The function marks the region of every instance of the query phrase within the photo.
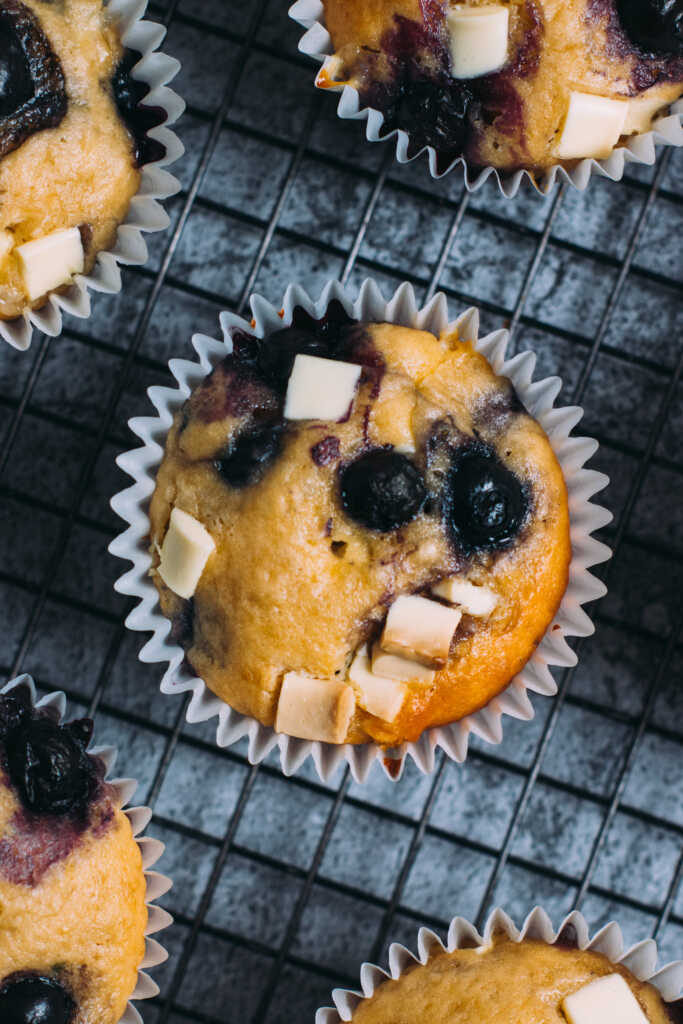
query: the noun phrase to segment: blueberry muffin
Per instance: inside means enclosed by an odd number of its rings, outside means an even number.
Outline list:
[[[558,163],[570,167],[582,157],[606,158],[628,136],[650,130],[654,119],[683,94],[683,0],[505,0],[499,3],[477,0],[324,0],[325,21],[335,51],[319,75],[318,85],[337,88],[347,83],[358,90],[362,104],[384,113],[383,135],[399,127],[409,132],[412,156],[426,145],[437,149],[440,171],[461,155],[473,166],[491,166],[510,171],[522,168],[540,171]]]
[[[434,334],[387,323],[358,323],[334,301],[320,322],[297,308],[292,325],[260,340],[242,331],[233,332],[233,350],[192,393],[176,416],[167,440],[150,507],[153,576],[164,612],[192,670],[226,703],[287,735],[338,743],[376,741],[386,746],[417,739],[425,728],[457,720],[490,702],[526,663],[555,615],[567,585],[571,553],[566,483],[545,432],[524,410],[508,380],[495,375],[487,361],[455,333]]]
[[[0,698],[0,1020],[5,1024],[117,1024],[136,983],[138,968],[144,957],[147,912],[145,904],[146,887],[140,851],[113,788],[104,781],[104,765],[85,751],[93,725],[87,719],[60,725],[50,711],[32,708],[28,690],[20,686]]]
[[[146,135],[148,130],[166,120],[164,110],[141,104],[149,88],[130,76],[141,55],[123,48],[116,23],[109,15],[105,0],[0,0],[0,265],[0,319],[8,320],[45,303],[49,292],[69,284],[75,274],[92,271],[98,252],[111,246],[140,184],[140,166],[165,156],[164,146]]]
[[[361,1002],[353,1016],[354,1024],[416,1024],[429,1020],[429,1024],[504,1024],[608,1024],[678,1024],[683,1020],[683,1002],[666,1004],[654,985],[640,981],[624,966],[614,964],[600,953],[577,949],[576,943],[562,936],[554,945],[526,939],[519,944],[504,936],[497,936],[489,945],[435,954],[426,964],[409,968],[398,980],[389,980],[381,984],[372,997]]]

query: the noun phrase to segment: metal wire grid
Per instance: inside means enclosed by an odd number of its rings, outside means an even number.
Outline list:
[[[209,734],[184,726],[186,702],[174,704],[175,717],[161,721],[106,699],[127,634],[122,622],[129,608],[108,610],[63,591],[59,570],[75,532],[84,527],[99,534],[102,554],[113,532],[110,521],[83,512],[84,502],[111,447],[130,447],[117,425],[122,397],[137,372],[164,374],[164,363],[144,353],[143,343],[167,283],[189,295],[242,312],[278,237],[342,258],[341,279],[346,282],[366,273],[410,279],[396,253],[396,267],[363,254],[366,237],[389,186],[399,189],[407,204],[430,195],[430,182],[401,181],[387,145],[377,168],[352,168],[369,185],[349,246],[335,247],[282,227],[280,222],[310,147],[322,100],[312,92],[300,137],[276,142],[288,163],[268,219],[256,219],[262,235],[237,296],[217,295],[173,276],[174,261],[192,212],[197,208],[251,223],[254,217],[199,195],[225,125],[258,145],[269,143],[268,135],[231,119],[231,110],[248,60],[254,53],[298,67],[303,65],[291,46],[284,52],[261,40],[259,28],[282,0],[256,1],[243,31],[227,27],[221,2],[190,5],[172,1],[153,10],[180,37],[191,30],[220,37],[238,49],[215,114],[191,107],[191,114],[209,127],[194,170],[183,191],[156,270],[129,273],[127,288],[137,279],[149,287],[122,349],[72,327],[65,334],[83,345],[85,359],[103,352],[116,358],[116,372],[95,429],[35,404],[36,389],[57,341],[37,337],[29,369],[18,391],[10,384],[0,403],[6,425],[0,461],[0,501],[19,504],[27,523],[20,542],[29,545],[42,515],[59,523],[38,577],[33,581],[0,565],[0,583],[22,591],[28,611],[1,669],[8,679],[30,666],[47,604],[106,623],[109,637],[94,688],[82,683],[88,672],[70,679],[38,675],[39,687],[63,687],[76,702],[88,702],[88,712],[119,723],[125,740],[121,766],[125,772],[126,729],[143,728],[158,739],[162,750],[143,799],[155,809],[155,825],[176,838],[185,858],[201,848],[204,870],[193,912],[183,911],[182,891],[169,898],[178,923],[170,941],[174,954],[163,976],[162,993],[145,1011],[146,1021],[254,1022],[308,1019],[333,984],[356,986],[354,964],[365,956],[379,961],[392,937],[408,937],[420,922],[443,929],[460,904],[444,905],[437,914],[406,891],[425,842],[447,843],[455,859],[469,852],[486,858],[491,870],[478,894],[474,916],[479,924],[501,891],[501,881],[510,866],[528,873],[540,890],[555,885],[564,893],[560,903],[582,906],[594,899],[618,914],[634,913],[658,937],[680,942],[683,914],[680,902],[683,823],[664,801],[647,809],[624,800],[630,778],[647,736],[675,746],[680,779],[681,723],[653,723],[656,706],[680,656],[680,613],[675,606],[650,671],[641,713],[627,713],[571,691],[577,669],[562,672],[558,697],[552,702],[526,762],[475,744],[470,760],[518,780],[513,809],[499,843],[485,842],[434,823],[435,806],[461,770],[440,755],[434,775],[421,786],[421,807],[414,809],[366,797],[345,771],[334,788],[323,786],[306,772],[284,784],[275,766],[249,767],[241,747],[217,753],[227,781],[233,775],[234,799],[220,835],[180,820],[160,806],[161,791],[180,782],[178,750],[216,754]],[[656,452],[668,418],[675,405],[683,367],[683,349],[678,343],[675,367],[609,346],[607,332],[634,273],[669,288],[676,285],[675,277],[634,266],[634,259],[655,204],[663,198],[680,212],[683,196],[663,186],[673,157],[665,152],[651,180],[630,179],[629,187],[644,199],[620,258],[560,239],[553,233],[567,193],[558,188],[541,229],[510,223],[466,194],[440,200],[449,222],[430,275],[411,275],[425,299],[442,286],[445,268],[467,217],[483,224],[505,224],[534,247],[513,305],[446,287],[456,305],[475,301],[498,325],[505,318],[516,342],[523,328],[563,338],[582,361],[570,398],[579,405],[584,399],[602,352],[657,376],[661,383],[659,405],[642,448],[608,440],[609,450],[638,461],[608,539],[616,554],[603,575],[611,582],[624,544],[636,545],[643,558],[666,556],[676,568],[683,562],[683,551],[637,537],[631,530],[633,515],[652,466],[682,475],[683,465]],[[598,327],[592,339],[552,325],[524,310],[550,243],[616,271]],[[622,758],[604,793],[548,773],[543,767],[567,706],[625,728]],[[83,447],[68,503],[57,503],[7,483],[7,471],[27,416],[77,432]],[[618,813],[657,836],[672,836],[678,850],[663,899],[637,898],[595,877]],[[346,808],[371,815],[376,827],[397,826],[409,836],[396,859],[394,883],[382,895],[320,869],[336,838],[335,829]],[[244,935],[236,918],[211,919],[211,908],[230,856],[279,872],[292,892],[276,943]],[[520,835],[531,829],[526,814],[541,790],[553,801],[586,800],[599,818],[580,872],[560,869],[516,848]],[[289,829],[304,829],[305,805],[321,822],[311,856],[300,864],[240,841],[240,828],[249,818],[256,786],[263,784],[274,800],[285,784],[291,806]],[[364,919],[368,945],[331,964],[303,954],[296,943],[315,891],[349,900]],[[230,988],[203,966],[207,941],[245,953],[253,978],[231,975]],[[316,939],[334,946],[334,921]],[[346,168],[343,158],[317,153],[315,159]],[[18,356],[2,353],[11,374],[19,368]],[[620,618],[598,612],[598,621],[622,626]],[[205,970],[207,975],[197,989],[188,981]],[[208,994],[218,987],[221,1007]],[[36,472],[41,473],[41,453],[35,452]],[[176,353],[187,339],[174,338]]]

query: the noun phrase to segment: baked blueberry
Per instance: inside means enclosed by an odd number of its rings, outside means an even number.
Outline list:
[[[294,326],[275,333],[259,344],[258,366],[261,372],[269,383],[282,389],[286,388],[296,355],[302,354],[324,358],[330,358],[330,343],[327,336]]]
[[[450,475],[448,491],[449,516],[457,544],[467,552],[500,550],[508,546],[518,534],[528,513],[529,501],[526,488],[518,478],[502,464],[492,450],[483,445],[475,445],[457,454]]]
[[[299,310],[291,328],[260,344],[263,370],[253,358],[253,341],[245,324],[232,333],[236,351],[202,381],[175,415],[149,509],[153,573],[162,609],[185,653],[187,668],[230,706],[287,736],[333,743],[363,743],[370,738],[390,747],[416,738],[427,726],[460,719],[498,695],[529,657],[555,615],[565,588],[570,554],[568,510],[563,474],[547,437],[516,400],[511,387],[450,325],[440,335],[396,324],[328,317],[325,325]],[[361,367],[360,386],[339,391],[334,361],[310,387],[318,392],[320,415],[292,417],[283,422],[284,379],[294,354],[304,348]],[[265,372],[281,381],[274,387],[264,380]]]
[[[31,812],[63,815],[85,807],[93,786],[93,767],[86,753],[86,748],[91,728],[89,722],[76,722],[61,727],[49,718],[34,718],[10,732],[5,741],[7,762],[10,778],[18,790],[23,803]]]
[[[3,0],[0,10],[0,158],[18,147],[37,131],[58,126],[67,112],[67,98],[62,66],[43,31],[36,15],[20,0]]]
[[[341,495],[343,507],[352,518],[370,529],[385,532],[395,529],[409,522],[418,514],[426,499],[426,490],[420,471],[406,456],[393,450],[379,449],[363,455],[345,467],[341,474]]]
[[[339,346],[349,337],[349,327],[352,333],[356,322],[350,318],[339,301],[333,300],[323,318],[316,320],[300,307],[295,308],[292,326],[277,332],[258,342],[258,366],[264,377],[273,385],[282,389],[286,387],[296,355],[303,354],[325,358],[349,358],[346,346],[343,355],[338,352]]]
[[[68,1024],[75,1016],[75,1003],[67,991],[56,979],[43,976],[22,974],[5,980],[0,986],[0,1020],[5,1024]]]
[[[240,487],[257,481],[280,452],[282,446],[283,428],[281,423],[261,426],[238,437],[225,455],[215,461],[216,470],[232,487]]]
[[[449,169],[457,157],[464,157],[469,168],[494,167],[506,172],[525,170],[537,173],[584,158],[607,159],[624,137],[646,132],[683,92],[683,0],[520,0],[481,4],[481,0],[411,0],[407,3],[354,0],[324,0],[324,23],[331,41],[331,57],[317,77],[318,86],[337,91],[349,86],[358,92],[359,104],[383,114],[382,137],[402,128],[409,136],[404,156],[411,159],[427,145],[435,151],[430,158],[438,176]]]
[[[127,50],[118,65],[112,80],[112,88],[118,110],[134,140],[134,153],[137,165],[141,166],[161,160],[166,154],[166,149],[162,142],[148,137],[149,130],[164,123],[166,115],[162,108],[145,104],[144,100],[150,90],[148,85],[132,77],[132,70],[141,58],[141,54],[132,50]]]
[[[620,20],[630,40],[643,50],[656,54],[683,54],[683,0],[617,0],[617,4]]]

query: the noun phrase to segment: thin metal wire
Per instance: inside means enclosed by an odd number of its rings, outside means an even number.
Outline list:
[[[9,672],[16,675],[27,655],[47,598],[114,626],[89,703],[90,713],[104,713],[164,737],[164,746],[148,789],[147,801],[154,809],[179,743],[220,755],[227,763],[247,769],[238,799],[221,840],[156,814],[157,822],[216,851],[196,915],[176,915],[188,931],[167,991],[157,1002],[162,1024],[179,1008],[188,1019],[214,1024],[200,1007],[179,1006],[178,1001],[200,934],[215,934],[240,947],[259,949],[273,960],[251,1024],[263,1024],[271,1011],[286,964],[295,964],[328,977],[340,977],[333,969],[305,962],[292,951],[314,887],[350,896],[382,911],[371,956],[381,956],[397,913],[435,927],[446,926],[449,907],[443,919],[402,903],[409,878],[426,835],[442,839],[491,859],[492,872],[479,909],[480,921],[508,864],[575,889],[579,903],[590,892],[655,917],[655,935],[662,935],[667,923],[683,924],[673,910],[683,875],[683,855],[661,908],[594,884],[594,871],[616,813],[683,835],[683,827],[622,801],[643,734],[656,733],[681,744],[683,737],[651,722],[656,698],[675,652],[680,652],[678,627],[666,638],[641,715],[629,716],[568,693],[574,670],[567,670],[528,769],[489,751],[473,750],[469,756],[521,777],[525,782],[502,844],[496,848],[436,826],[430,819],[447,771],[458,771],[441,754],[418,818],[351,796],[348,769],[334,792],[306,777],[287,782],[331,804],[310,865],[306,870],[242,846],[234,841],[259,776],[282,778],[271,766],[250,767],[243,753],[222,749],[182,731],[189,697],[179,701],[172,726],[152,722],[107,702],[107,689],[126,634],[121,617],[54,590],[56,576],[74,525],[88,525],[106,535],[111,528],[78,512],[105,443],[126,444],[115,425],[116,407],[135,368],[164,372],[164,364],[141,353],[140,348],[164,285],[239,311],[244,308],[276,237],[339,257],[343,264],[342,281],[348,281],[355,268],[410,280],[430,297],[437,291],[464,220],[513,229],[534,248],[513,308],[455,287],[444,289],[449,296],[507,319],[513,333],[520,325],[562,339],[585,358],[573,398],[580,402],[602,352],[626,366],[641,367],[666,382],[666,391],[643,450],[607,439],[612,448],[640,461],[612,541],[616,553],[625,542],[636,542],[643,551],[658,552],[657,543],[630,537],[629,523],[650,466],[658,464],[681,474],[683,465],[654,454],[683,369],[683,355],[673,373],[655,360],[606,345],[609,328],[629,275],[671,289],[678,285],[671,277],[635,263],[639,241],[654,203],[662,196],[679,208],[683,197],[661,189],[670,156],[665,152],[651,184],[631,180],[628,187],[643,196],[643,204],[623,259],[553,235],[565,190],[557,190],[542,229],[511,223],[494,212],[472,205],[467,191],[457,200],[439,200],[451,217],[431,272],[425,276],[400,265],[361,255],[367,232],[384,198],[386,184],[409,199],[433,198],[428,186],[405,182],[394,172],[391,145],[386,145],[378,171],[354,167],[354,173],[371,187],[349,247],[331,245],[282,226],[281,218],[310,147],[313,129],[323,101],[314,94],[299,138],[282,140],[230,119],[229,113],[250,53],[283,59],[293,67],[310,67],[304,58],[276,51],[257,37],[268,0],[255,5],[245,34],[212,26],[180,9],[178,0],[172,0],[160,13],[166,25],[186,25],[220,34],[240,50],[217,112],[190,111],[212,126],[188,190],[180,195],[181,208],[157,271],[132,271],[152,283],[126,351],[74,330],[67,332],[81,343],[120,358],[119,374],[88,451],[72,501],[64,509],[1,484],[0,495],[60,517],[59,536],[40,583],[33,584],[0,570],[0,580],[22,588],[34,599]],[[230,852],[273,867],[303,885],[277,949],[207,923],[206,917]],[[634,730],[612,792],[607,797],[544,775],[541,768],[564,704],[597,710],[608,719],[625,723]],[[601,826],[580,879],[513,853],[514,840],[537,782],[589,801],[602,809]],[[345,802],[411,830],[411,837],[389,900],[320,874],[321,867]],[[229,216],[263,233],[239,296],[216,295],[172,276],[172,261],[195,206]],[[223,127],[279,147],[288,160],[288,169],[269,217],[262,219],[198,195]],[[558,250],[618,271],[595,336],[590,339],[524,312],[548,245]],[[73,430],[91,442],[91,429],[33,403],[34,389],[49,353],[50,340],[41,337],[19,400],[0,398],[10,415],[0,455],[0,477],[6,469],[26,414]],[[316,153],[313,158],[329,168],[348,171],[348,164],[337,155]]]

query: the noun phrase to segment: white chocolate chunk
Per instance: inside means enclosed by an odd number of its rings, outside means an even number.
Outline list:
[[[648,1019],[626,981],[621,975],[615,973],[595,980],[564,999],[562,1009],[569,1024],[648,1024]]]
[[[628,102],[628,108],[622,134],[627,135],[649,131],[658,112],[666,113],[667,105],[662,102],[661,96],[657,97],[643,95],[638,97],[631,98]]]
[[[447,15],[447,26],[450,39],[451,67],[453,77],[460,79],[468,79],[481,76],[499,70],[505,63],[507,58],[509,11],[507,6],[495,4],[474,7],[458,4],[449,9]]]
[[[352,404],[362,369],[359,365],[307,355],[298,354],[295,359],[287,390],[284,413],[285,419],[296,420],[313,419],[317,420],[340,421],[347,415]]]
[[[77,227],[56,231],[43,237],[25,243],[15,248],[19,259],[25,286],[29,299],[34,301],[58,287],[69,282],[74,275],[84,271],[84,252],[79,229]]]
[[[399,713],[406,695],[406,689],[402,682],[392,678],[379,676],[372,671],[368,650],[366,645],[358,651],[348,671],[348,679],[359,691],[358,704],[371,714],[390,722],[394,720]]]
[[[416,682],[431,684],[435,677],[435,670],[427,667],[420,663],[401,656],[384,651],[377,642],[372,648],[372,671],[375,675],[401,682]]]
[[[459,577],[451,577],[443,581],[431,589],[433,594],[461,608],[463,612],[475,617],[488,617],[494,609],[497,603],[497,595],[491,590],[482,586],[477,586]]]
[[[275,723],[276,732],[303,739],[339,744],[344,742],[355,707],[354,689],[342,680],[324,680],[295,672],[288,672],[284,677],[280,693]]]
[[[215,549],[215,543],[206,528],[192,516],[178,508],[173,507],[171,514],[169,525],[160,553],[159,574],[166,585],[180,597],[187,599],[193,596],[209,557]]]
[[[603,158],[608,156],[617,144],[623,132],[629,105],[627,101],[573,91],[571,94],[568,111],[557,149],[557,155],[560,159]]]
[[[380,643],[383,650],[420,662],[432,668],[440,668],[447,662],[452,638],[463,614],[459,609],[449,608],[430,599],[415,595],[404,595],[397,598],[390,607]]]

